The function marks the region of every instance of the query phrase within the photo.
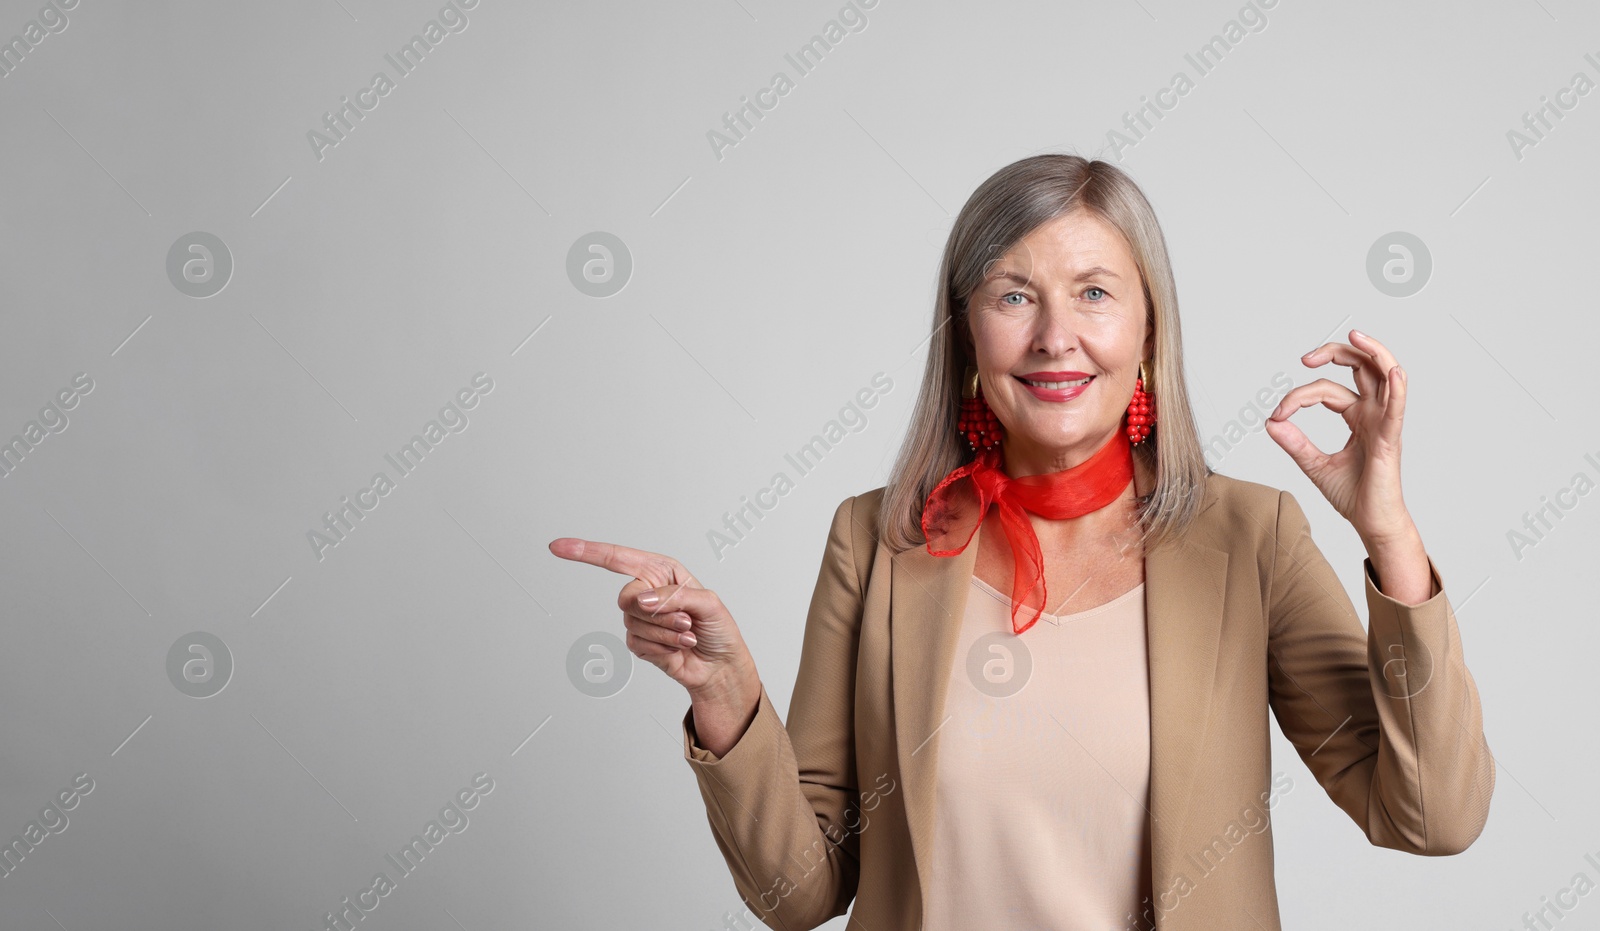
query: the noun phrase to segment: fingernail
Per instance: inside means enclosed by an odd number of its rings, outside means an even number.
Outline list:
[[[676,628],[685,631],[690,630],[692,626],[691,620],[687,618],[679,618],[674,622]]]
[[[647,591],[638,595],[638,601],[641,606],[648,607],[655,605],[660,600],[658,595],[653,591]]]
[[[696,644],[697,640],[693,634],[684,634],[680,636],[680,641],[687,646],[693,646]]]

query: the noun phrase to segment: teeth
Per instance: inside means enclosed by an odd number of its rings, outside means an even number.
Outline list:
[[[1048,382],[1023,379],[1027,385],[1048,389],[1058,390],[1076,386],[1085,385],[1091,380],[1092,376],[1075,381]]]

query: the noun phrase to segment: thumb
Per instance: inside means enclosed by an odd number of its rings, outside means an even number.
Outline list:
[[[1264,427],[1269,435],[1296,463],[1308,475],[1314,463],[1326,457],[1324,453],[1310,441],[1299,427],[1286,420],[1278,421],[1268,418]]]

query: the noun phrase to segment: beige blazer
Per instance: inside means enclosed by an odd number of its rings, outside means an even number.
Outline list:
[[[1136,928],[1164,931],[1253,928],[1280,931],[1269,815],[1289,776],[1270,786],[1269,708],[1320,786],[1375,845],[1428,856],[1459,854],[1480,835],[1488,815],[1496,767],[1483,735],[1479,695],[1464,661],[1456,620],[1430,556],[1434,595],[1410,607],[1378,591],[1370,560],[1363,559],[1368,625],[1365,631],[1337,575],[1313,542],[1306,518],[1291,493],[1214,473],[1208,479],[1202,511],[1181,540],[1146,553],[1146,604],[1150,697],[1151,904]],[[684,755],[697,780],[712,831],[750,916],[784,931],[813,928],[849,910],[851,931],[910,931],[921,928],[931,852],[939,733],[956,643],[978,547],[976,537],[959,557],[933,557],[921,546],[894,555],[876,541],[875,518],[884,492],[881,487],[843,501],[833,519],[807,620],[786,726],[763,687],[756,716],[737,744],[719,759],[696,742],[692,709],[683,716]],[[1147,493],[1152,477],[1139,460],[1135,491]]]

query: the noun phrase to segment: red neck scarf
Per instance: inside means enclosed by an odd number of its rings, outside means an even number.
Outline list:
[[[935,557],[958,555],[964,551],[992,504],[999,506],[1003,529],[1013,557],[1012,625],[1018,635],[1033,626],[1043,612],[1046,596],[1041,548],[1025,510],[1049,519],[1069,519],[1093,512],[1116,500],[1134,476],[1131,441],[1120,428],[1099,451],[1079,465],[1052,473],[1012,478],[1004,472],[1000,447],[982,450],[973,461],[950,472],[929,495],[921,518],[928,552]],[[1033,610],[1035,617],[1018,626],[1018,611],[1024,606]]]

